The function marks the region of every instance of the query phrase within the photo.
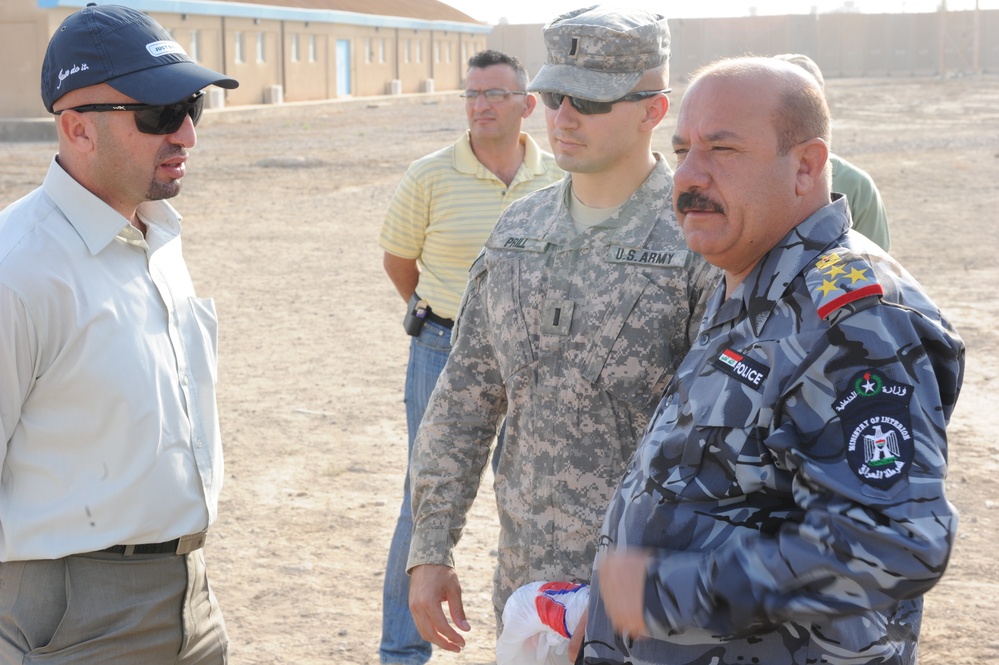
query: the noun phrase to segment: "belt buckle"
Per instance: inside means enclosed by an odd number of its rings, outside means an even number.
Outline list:
[[[203,547],[206,541],[207,531],[203,531],[198,533],[186,535],[179,538],[175,554],[182,555],[195,551]]]

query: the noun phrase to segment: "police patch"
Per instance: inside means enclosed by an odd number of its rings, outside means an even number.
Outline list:
[[[750,387],[758,390],[771,369],[761,363],[749,357],[730,349],[725,349],[712,364],[723,372]]]
[[[890,380],[877,370],[870,369],[857,373],[850,382],[845,393],[839,395],[833,407],[840,416],[847,443],[846,459],[854,473],[865,483],[879,489],[887,489],[909,473],[914,455],[914,442],[911,431],[909,405],[913,387]]]

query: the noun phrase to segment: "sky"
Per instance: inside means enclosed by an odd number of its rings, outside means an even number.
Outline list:
[[[954,11],[975,9],[976,0],[702,0],[698,2],[667,2],[663,0],[607,0],[607,4],[623,7],[639,7],[664,14],[669,18],[733,17],[755,15],[807,14],[816,11],[821,13],[850,7],[855,11],[872,13],[933,12],[945,1],[947,9]],[[601,0],[441,0],[480,21],[494,25],[503,22],[514,24],[544,23],[564,12],[598,3]],[[977,0],[980,9],[999,9],[999,0]]]

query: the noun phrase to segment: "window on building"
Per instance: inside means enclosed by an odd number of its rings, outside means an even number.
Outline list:
[[[384,37],[379,40],[379,58],[378,62],[383,65],[386,61],[386,41]]]
[[[433,54],[435,63],[441,63],[441,56],[440,41],[433,41]]]
[[[452,63],[452,45],[451,41],[446,43],[446,48],[445,52],[446,56],[446,63]]]
[[[415,59],[417,63],[423,63],[423,57],[422,40],[417,39],[415,42]]]
[[[245,61],[243,47],[243,34],[238,31],[234,33],[233,41],[234,47],[234,58],[236,63],[244,63]]]
[[[407,38],[404,43],[404,48],[403,59],[406,64],[411,63],[411,41]]]
[[[317,39],[315,34],[309,36],[308,55],[309,62],[313,63],[317,62]]]
[[[256,35],[256,60],[258,63],[262,63],[266,62],[265,39],[265,33],[259,31]]]
[[[190,30],[189,37],[189,46],[188,55],[196,62],[201,61],[201,52],[200,35],[198,30]]]
[[[373,62],[374,52],[373,38],[367,38],[365,41],[365,63],[370,64]]]
[[[299,62],[300,58],[300,39],[298,33],[292,33],[291,37],[290,48],[290,58],[292,62]]]

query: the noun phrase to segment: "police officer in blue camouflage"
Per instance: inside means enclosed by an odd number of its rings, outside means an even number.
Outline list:
[[[505,438],[496,469],[495,491],[501,530],[493,601],[498,622],[507,598],[519,587],[533,581],[588,581],[604,510],[677,364],[687,352],[719,272],[686,247],[671,206],[672,174],[665,158],[651,150],[653,131],[667,113],[669,34],[666,17],[644,11],[614,11],[596,7],[563,14],[544,27],[548,60],[527,89],[541,93],[550,143],[559,166],[570,174],[562,181],[514,202],[501,217],[472,269],[456,323],[453,350],[432,396],[417,437],[412,464],[414,531],[410,553],[410,607],[422,636],[445,650],[459,651],[465,643],[441,609],[445,602],[458,629],[468,631],[453,554],[480,482],[498,426],[505,419]]]
[[[723,281],[710,300],[697,340],[672,379],[606,513],[596,562],[583,652],[586,664],[743,665],[916,665],[923,594],[941,578],[952,547],[958,517],[945,497],[946,429],[963,380],[964,344],[914,278],[873,243],[852,229],[846,200],[830,195],[828,107],[816,82],[797,66],[770,58],[738,58],[708,66],[693,79],[682,102],[673,144],[677,159],[674,206],[688,244],[725,272]]]

